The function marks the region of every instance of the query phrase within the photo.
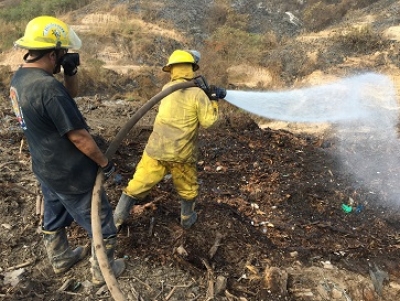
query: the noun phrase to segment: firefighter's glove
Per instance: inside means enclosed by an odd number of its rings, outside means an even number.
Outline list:
[[[110,160],[109,160],[107,165],[106,166],[102,168],[105,179],[105,182],[116,170],[116,166],[114,162]]]
[[[227,93],[226,94],[226,89],[219,87],[218,87],[214,85],[210,85],[209,87],[209,91],[208,95],[211,100],[219,101],[217,100],[222,99],[224,99],[225,98]]]
[[[61,58],[60,63],[63,67],[64,71],[64,74],[70,76],[74,76],[77,72],[77,68],[80,64],[79,54],[77,53],[67,53]]]

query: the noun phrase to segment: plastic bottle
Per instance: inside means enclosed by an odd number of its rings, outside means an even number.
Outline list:
[[[353,208],[354,207],[344,204],[341,205],[342,210],[346,213],[348,213],[352,212]]]

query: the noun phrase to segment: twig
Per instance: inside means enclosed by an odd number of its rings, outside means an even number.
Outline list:
[[[154,299],[152,300],[157,301],[158,297],[162,294],[162,291],[160,291],[154,298]]]
[[[12,164],[22,163],[20,162],[22,161],[11,161],[7,162],[0,164],[0,169],[1,169],[6,166]]]
[[[118,278],[123,279],[132,279],[132,278],[134,279],[145,286],[146,286],[147,289],[151,291],[154,291],[154,289],[146,283],[138,278],[134,276],[127,276],[125,277],[123,276]]]
[[[164,282],[165,282],[163,279],[159,282],[161,282],[161,294],[164,293]]]
[[[42,199],[40,195],[37,195],[36,198],[36,215],[40,215],[41,213],[42,203]]]
[[[24,144],[24,140],[22,139],[21,139],[19,151],[20,154],[22,154],[22,149]]]
[[[170,299],[177,288],[188,288],[192,286],[193,284],[193,282],[188,283],[190,284],[184,285],[175,285],[168,294],[165,298],[165,301],[168,301]]]
[[[213,278],[214,274],[213,270],[209,264],[207,260],[202,258],[201,260],[205,266],[207,270],[208,282],[208,284],[206,296],[206,300],[213,300],[214,298],[214,283]]]
[[[70,278],[66,280],[62,286],[58,289],[56,290],[60,292],[62,291],[65,291],[73,284],[75,280]]]
[[[200,298],[200,295],[197,296],[187,301],[194,301]]]
[[[249,295],[254,296],[258,295],[257,294],[257,293],[247,290],[239,288],[235,288],[235,291],[242,292]]]
[[[41,204],[40,219],[40,224],[38,225],[42,225],[43,220],[44,216],[44,202],[43,198],[41,198],[42,202],[41,200]]]
[[[28,266],[32,264],[36,261],[36,259],[32,259],[28,261],[17,265],[16,266],[8,267],[6,270],[8,271],[24,267]]]
[[[140,295],[136,290],[131,282],[129,282],[130,288],[131,286],[131,291],[133,295],[134,298],[139,301],[143,299],[141,297]]]
[[[78,293],[77,293],[65,291],[60,291],[60,292],[68,295],[79,296],[82,294]]]
[[[209,259],[212,259],[216,253],[218,248],[221,244],[221,240],[223,237],[223,235],[217,231],[215,241],[212,247],[210,248],[209,253]]]
[[[148,235],[150,237],[154,236],[153,235],[153,230],[155,222],[155,218],[153,217],[151,217],[149,230]]]
[[[36,195],[36,193],[28,190],[28,189],[22,187],[14,183],[11,183],[9,184],[13,184],[13,186],[27,193],[34,195]]]
[[[20,190],[21,190],[32,195],[37,195],[37,193],[31,191],[25,188],[20,186],[15,183],[0,183],[0,186],[11,186],[19,189]]]

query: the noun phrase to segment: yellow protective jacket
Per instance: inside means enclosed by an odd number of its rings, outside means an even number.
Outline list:
[[[158,160],[178,162],[195,162],[197,157],[197,142],[199,125],[205,128],[210,127],[218,118],[218,103],[209,99],[203,90],[197,87],[189,87],[191,88],[181,89],[174,92],[165,97],[160,103],[159,110],[154,123],[153,131],[145,148],[145,152],[152,158]],[[188,80],[184,78],[177,78],[165,85],[163,89],[180,82]]]

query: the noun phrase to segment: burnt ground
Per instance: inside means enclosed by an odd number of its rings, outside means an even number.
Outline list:
[[[200,218],[193,228],[183,231],[179,224],[179,202],[168,176],[151,193],[150,202],[144,206],[136,206],[119,234],[118,256],[125,256],[128,268],[119,281],[121,290],[128,300],[400,300],[400,235],[399,210],[380,202],[385,197],[372,193],[342,169],[335,152],[336,144],[335,137],[293,133],[286,130],[262,129],[246,114],[228,114],[227,106],[221,104],[221,120],[210,129],[201,131],[198,168],[201,187],[197,209]],[[55,276],[46,257],[41,236],[37,231],[40,224],[40,214],[35,204],[41,195],[30,169],[29,153],[22,134],[14,120],[6,101],[1,104],[0,188],[0,252],[2,260],[0,266],[0,300],[113,300],[107,290],[89,286],[90,274],[88,257],[63,276]],[[101,147],[105,150],[123,124],[136,110],[133,104],[98,105],[94,101],[81,99],[79,104]],[[153,109],[122,143],[114,157],[122,177],[121,184],[109,179],[105,184],[111,202],[115,207],[123,186],[130,178],[151,130],[151,116]],[[86,232],[74,223],[69,230],[71,244],[86,244],[88,240]],[[11,272],[20,272],[19,279],[10,284],[8,277]],[[350,203],[357,209],[349,213],[344,212],[342,205]]]

